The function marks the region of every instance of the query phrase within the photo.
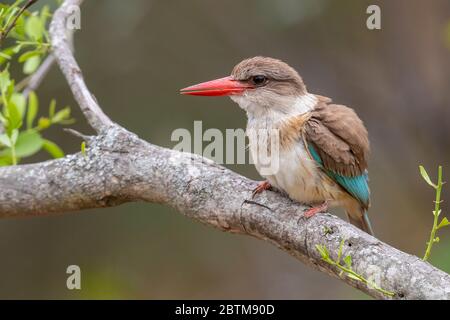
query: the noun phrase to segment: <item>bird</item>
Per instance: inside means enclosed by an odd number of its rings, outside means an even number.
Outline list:
[[[332,99],[325,96],[309,93],[301,77],[297,71],[282,60],[268,57],[256,56],[242,61],[233,68],[230,76],[201,83],[181,89],[180,93],[184,95],[203,96],[228,96],[247,113],[247,133],[250,149],[259,151],[258,143],[265,140],[267,145],[270,138],[260,139],[248,132],[278,132],[278,169],[273,172],[266,172],[258,159],[254,159],[255,168],[265,180],[259,183],[253,191],[253,196],[270,189],[281,191],[294,201],[311,206],[304,214],[308,218],[334,207],[343,207],[351,224],[372,235],[373,231],[368,215],[370,203],[370,192],[368,182],[368,160],[370,149],[367,129],[354,110],[344,105],[333,103]],[[265,152],[270,152],[271,146]]]

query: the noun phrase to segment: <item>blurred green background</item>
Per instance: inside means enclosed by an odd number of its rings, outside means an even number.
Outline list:
[[[242,59],[256,55],[266,55],[283,59],[299,71],[311,92],[332,97],[334,101],[353,107],[365,122],[371,138],[370,184],[372,191],[371,219],[377,236],[384,241],[408,253],[422,256],[432,223],[433,191],[419,176],[418,165],[423,163],[434,180],[438,164],[444,165],[444,176],[450,180],[450,2],[446,0],[345,1],[319,0],[253,0],[249,1],[167,0],[86,0],[82,7],[81,29],[75,37],[76,56],[91,90],[111,118],[148,141],[171,148],[177,143],[169,141],[172,131],[177,128],[193,129],[193,120],[203,120],[203,128],[245,128],[245,114],[227,98],[211,99],[180,96],[177,90],[188,85],[229,74],[233,66]],[[164,206],[141,203],[134,203],[112,208],[85,211],[53,217],[0,220],[0,298],[53,298],[214,299],[218,298],[273,299],[363,299],[367,297],[337,280],[308,268],[287,254],[264,242],[243,236],[226,234],[191,220]],[[43,106],[54,96],[60,105],[71,104],[77,123],[71,127],[85,133],[92,133],[80,113],[58,68],[54,67],[38,91]],[[432,254],[431,262],[450,273],[450,231],[444,229],[440,234],[441,241]],[[80,151],[80,141],[58,128],[52,128],[48,137],[57,142],[67,153]],[[371,4],[380,4],[382,12],[382,30],[372,32],[366,28],[366,8]],[[71,264],[80,265],[82,273],[82,291],[69,291],[66,287],[66,267]],[[254,179],[260,179],[251,165],[237,165],[230,168]],[[443,214],[448,216],[450,189],[444,185]],[[44,161],[48,156],[43,152],[29,161]],[[37,6],[54,2],[41,0]]]

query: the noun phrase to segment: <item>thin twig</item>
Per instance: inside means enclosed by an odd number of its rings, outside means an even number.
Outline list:
[[[428,260],[430,256],[432,247],[435,241],[436,242],[437,241],[436,236],[436,232],[439,228],[438,226],[439,218],[441,211],[440,206],[441,200],[441,193],[443,184],[442,177],[442,166],[438,166],[438,181],[435,188],[436,192],[435,208],[433,212],[434,217],[432,231],[431,229],[429,241],[427,242],[427,246],[425,254],[423,258],[424,262]]]
[[[50,54],[39,67],[31,76],[26,79],[28,79],[25,87],[22,93],[26,99],[31,91],[35,91],[39,86],[45,77],[48,73],[55,62],[55,57],[51,54]]]
[[[77,137],[82,139],[83,140],[88,142],[90,141],[92,137],[81,133],[73,129],[69,128],[63,128],[64,131],[73,135]]]

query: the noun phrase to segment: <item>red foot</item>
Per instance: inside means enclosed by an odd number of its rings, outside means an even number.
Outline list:
[[[270,183],[267,181],[261,181],[263,182],[259,182],[257,186],[253,191],[252,194],[252,198],[253,198],[258,194],[266,190],[268,190],[272,187]]]
[[[310,218],[316,214],[322,212],[326,211],[328,208],[328,204],[326,200],[325,202],[318,206],[314,207],[311,208],[307,210],[304,214],[304,215],[306,218]]]

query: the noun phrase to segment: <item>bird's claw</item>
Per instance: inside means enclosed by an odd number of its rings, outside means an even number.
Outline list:
[[[252,199],[258,194],[266,190],[272,189],[270,188],[272,187],[271,184],[267,181],[262,181],[261,183],[260,181],[255,189],[253,189],[252,195]]]
[[[328,208],[328,202],[326,201],[321,204],[317,206],[312,207],[304,212],[304,216],[307,218],[310,218],[316,214],[319,213],[326,211]]]

